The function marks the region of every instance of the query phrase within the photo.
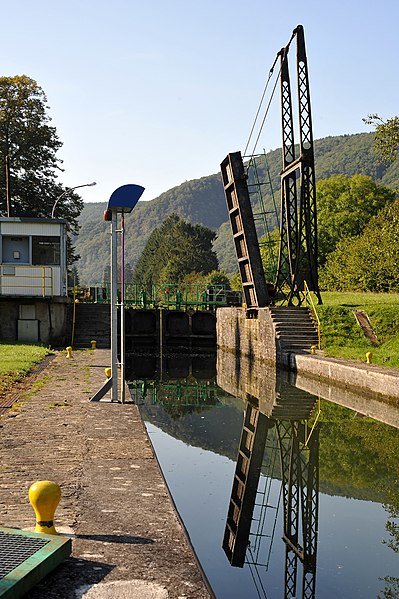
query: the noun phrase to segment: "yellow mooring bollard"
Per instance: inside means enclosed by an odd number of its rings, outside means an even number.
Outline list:
[[[61,490],[59,484],[46,480],[33,483],[29,489],[29,500],[36,514],[36,523],[35,532],[50,534],[58,534],[54,526],[54,514],[61,497]]]
[[[67,354],[66,357],[67,358],[72,358],[72,347],[70,346],[69,345],[66,349]]]
[[[104,371],[107,378],[107,379],[111,378],[112,372],[111,368],[105,368]]]
[[[96,340],[91,340],[91,349],[94,349],[92,350],[96,349]]]
[[[371,364],[372,362],[372,352],[367,352],[366,355],[366,362],[367,364]]]

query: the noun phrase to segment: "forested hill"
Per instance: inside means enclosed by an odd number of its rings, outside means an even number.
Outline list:
[[[136,263],[152,230],[160,225],[167,215],[174,213],[193,223],[199,223],[218,231],[215,247],[221,268],[232,274],[237,270],[235,262],[224,194],[219,172],[196,180],[188,181],[163,193],[154,200],[140,202],[131,214],[126,217],[126,260],[132,267]],[[331,137],[315,140],[316,176],[319,180],[338,174],[353,175],[359,173],[371,176],[374,180],[391,187],[399,188],[399,161],[389,166],[380,162],[373,148],[373,134],[362,134]],[[80,233],[75,242],[77,251],[81,256],[78,266],[79,275],[81,284],[93,284],[101,281],[104,268],[109,261],[109,223],[104,222],[102,216],[106,203],[86,203],[80,218]],[[267,153],[267,160],[274,191],[275,199],[279,203],[279,173],[281,169],[281,149]],[[265,204],[273,202],[270,193]]]

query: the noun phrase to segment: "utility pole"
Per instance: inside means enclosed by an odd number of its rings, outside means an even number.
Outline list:
[[[11,204],[11,197],[10,174],[10,166],[9,155],[7,154],[5,158],[5,183],[6,197],[7,217],[11,217],[12,215]]]

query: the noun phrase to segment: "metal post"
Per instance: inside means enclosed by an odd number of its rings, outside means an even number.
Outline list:
[[[124,239],[124,214],[122,210],[121,221],[121,227],[120,231],[121,237],[121,285],[120,296],[121,294],[120,307],[120,364],[121,378],[120,382],[121,386],[120,395],[121,403],[125,404],[125,314],[124,310],[125,288],[125,280]]]
[[[7,217],[12,217],[11,196],[10,172],[10,164],[9,155],[6,155],[5,160],[5,179],[6,195]]]
[[[112,210],[111,233],[111,368],[112,378],[111,401],[118,401],[118,371],[117,348],[117,212]]]

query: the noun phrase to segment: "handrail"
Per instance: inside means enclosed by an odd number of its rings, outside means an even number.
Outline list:
[[[318,397],[317,406],[317,412],[315,416],[315,419],[311,427],[310,432],[309,429],[308,420],[305,421],[305,427],[304,425],[305,430],[304,435],[304,444],[306,448],[307,446],[312,434],[320,417],[321,411],[321,401],[320,397]]]
[[[314,303],[309,289],[305,280],[304,283],[304,299],[307,305],[310,309],[315,319],[317,324],[318,342],[318,349],[321,350],[321,323]]]
[[[185,309],[183,308],[204,309],[222,307],[234,302],[241,304],[240,292],[228,289],[225,285],[185,284],[169,283],[171,284],[154,285],[148,292],[140,286],[133,284],[127,285],[125,289],[125,305],[131,307],[146,308]],[[108,283],[93,285],[85,289],[80,289],[79,301],[101,303],[110,303]]]
[[[4,264],[4,263],[0,265],[0,281],[4,279],[13,279],[9,282],[3,282],[4,287],[8,288],[21,289],[25,288],[30,289],[40,290],[42,297],[53,294],[53,268],[50,266],[40,265]],[[37,274],[31,274],[21,273],[22,270],[29,270],[34,269],[38,271]],[[14,273],[12,274],[3,271],[8,268],[14,268]],[[34,284],[29,284],[31,279],[37,282]],[[2,291],[0,286],[0,295],[2,295]],[[26,280],[21,282],[21,279]]]

